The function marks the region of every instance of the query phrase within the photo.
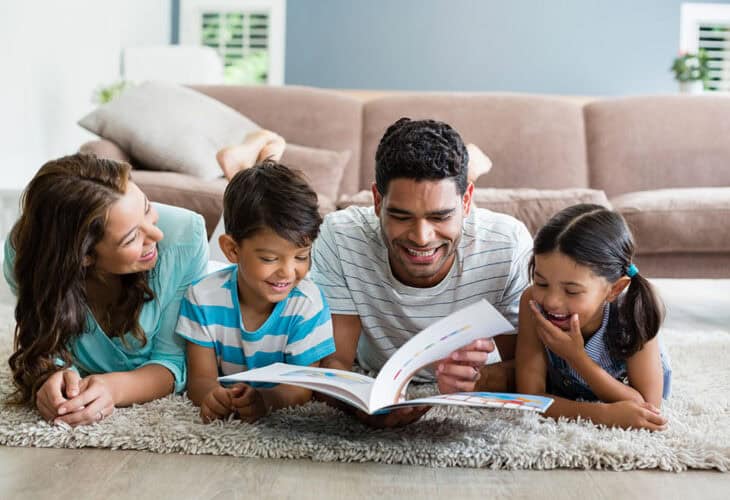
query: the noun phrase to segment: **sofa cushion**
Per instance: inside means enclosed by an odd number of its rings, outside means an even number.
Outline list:
[[[337,200],[339,193],[342,178],[351,155],[350,151],[344,151],[340,152],[291,144],[287,144],[280,162],[290,168],[302,171],[313,189],[320,197],[323,195],[330,200]]]
[[[213,179],[221,176],[221,171],[216,160],[216,153],[223,147],[241,142],[247,133],[261,127],[233,109],[214,99],[188,88],[165,82],[147,82],[126,91],[116,99],[99,107],[81,119],[78,124],[96,134],[115,143],[133,158],[150,168],[189,174],[205,179]]]
[[[628,193],[611,199],[614,209],[623,215],[636,238],[637,253],[642,254],[683,253],[709,253],[730,251],[730,187],[717,187],[713,188],[685,188],[645,191]]]
[[[571,205],[581,203],[594,203],[610,208],[611,205],[602,191],[582,188],[554,190],[518,189],[475,188],[473,202],[475,206],[510,215],[523,222],[527,227],[531,234],[535,234],[550,217],[560,210]],[[363,191],[351,196],[343,196],[338,200],[337,209],[343,209],[350,205],[367,206],[372,205],[372,195],[370,191]]]

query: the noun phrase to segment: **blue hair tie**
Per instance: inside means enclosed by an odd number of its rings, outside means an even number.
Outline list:
[[[639,273],[639,269],[638,268],[635,264],[631,263],[628,268],[626,273],[631,279]]]

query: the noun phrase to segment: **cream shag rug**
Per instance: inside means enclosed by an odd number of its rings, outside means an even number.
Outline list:
[[[730,471],[730,331],[693,332],[665,330],[663,334],[673,360],[674,380],[672,397],[663,408],[670,421],[669,430],[659,433],[601,428],[586,422],[553,421],[534,414],[503,410],[477,410],[452,407],[433,409],[421,420],[405,428],[392,430],[373,430],[322,403],[310,403],[302,407],[277,412],[253,425],[234,420],[205,425],[199,421],[197,409],[185,397],[171,396],[151,403],[120,409],[99,424],[74,428],[48,425],[35,411],[0,405],[0,445],[64,448],[88,447],[141,450],[162,453],[204,454],[275,458],[306,458],[318,461],[373,462],[445,467],[478,467],[494,469],[542,469],[565,468],[622,470],[656,468],[669,471],[700,469]],[[3,306],[0,312],[3,333],[0,337],[0,398],[10,392],[11,382],[6,361],[10,351],[9,332],[11,309]]]

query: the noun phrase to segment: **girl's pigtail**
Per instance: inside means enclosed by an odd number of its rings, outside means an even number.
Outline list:
[[[623,335],[617,336],[615,345],[609,347],[615,357],[626,359],[642,349],[645,344],[656,336],[663,320],[664,314],[664,306],[649,281],[637,273],[631,277],[631,282],[625,295],[619,305],[619,319],[623,329]]]

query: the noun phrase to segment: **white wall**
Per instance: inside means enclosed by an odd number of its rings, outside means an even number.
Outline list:
[[[119,78],[119,54],[125,46],[168,44],[170,39],[171,5],[169,0],[0,0],[0,188],[22,188],[42,164],[49,159],[75,152],[80,144],[94,137],[76,125],[76,121],[93,108],[92,95],[97,85],[110,83]]]

